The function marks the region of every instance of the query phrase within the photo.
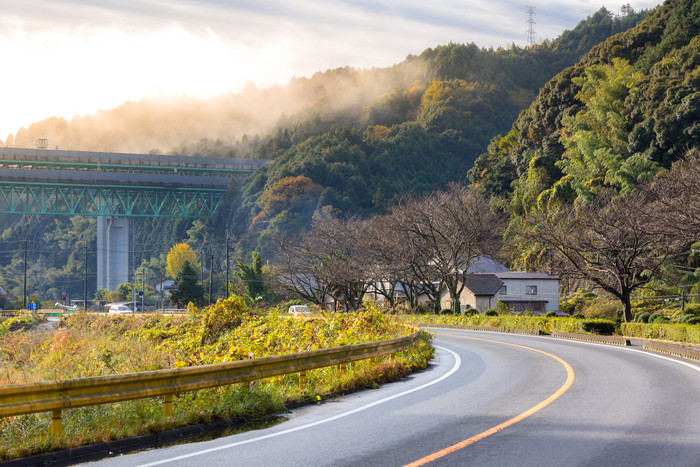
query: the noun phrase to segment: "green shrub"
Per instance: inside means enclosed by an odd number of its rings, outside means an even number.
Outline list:
[[[596,302],[584,307],[583,314],[590,319],[605,319],[616,320],[621,312],[621,305],[617,302]]]
[[[557,312],[553,311],[548,311],[545,316],[549,318],[554,318],[558,317],[558,316]]]
[[[496,308],[499,315],[501,315],[509,313],[510,309],[506,304],[499,300],[497,303],[497,307]]]
[[[498,316],[499,314],[497,310],[492,308],[490,308],[485,311],[485,316]]]
[[[478,314],[478,310],[475,309],[468,305],[467,306],[463,312],[464,315],[474,315]]]
[[[683,314],[678,320],[678,322],[684,324],[700,324],[700,315],[688,314]]]
[[[593,321],[592,320],[581,322],[581,326],[584,331],[588,333],[604,335],[612,335],[615,330],[615,323],[608,321],[597,320]]]
[[[41,320],[34,315],[23,314],[5,320],[0,323],[0,338],[9,332],[25,331],[32,328],[38,324]]]
[[[668,322],[670,321],[667,316],[661,313],[654,313],[649,316],[647,323],[661,323]]]
[[[643,323],[648,323],[651,315],[652,314],[648,311],[642,311],[635,313],[635,314],[632,321],[634,322]]]
[[[415,314],[423,314],[430,313],[434,310],[429,306],[425,304],[420,304],[411,310]]]
[[[444,308],[446,309],[442,309],[440,313],[442,315],[450,315],[452,314],[452,310],[450,309]]]
[[[696,324],[660,323],[652,323],[648,324],[642,323],[623,323],[621,326],[621,333],[629,337],[638,337],[642,338],[667,340],[679,342],[700,343],[700,325]]]
[[[560,304],[560,310],[566,313],[571,315],[572,314],[576,311],[576,303],[571,301],[561,301]]]

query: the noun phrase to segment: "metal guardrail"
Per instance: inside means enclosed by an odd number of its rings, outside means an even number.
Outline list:
[[[244,383],[248,385],[251,381],[293,373],[300,373],[300,387],[305,388],[306,371],[319,368],[344,364],[355,361],[392,354],[409,348],[418,342],[420,331],[407,336],[384,341],[347,345],[333,348],[217,364],[135,373],[6,386],[0,386],[0,416],[4,417],[52,411],[51,436],[60,437],[62,433],[62,410],[66,409],[163,396],[165,416],[172,416],[172,397],[180,393],[223,386],[235,383]]]

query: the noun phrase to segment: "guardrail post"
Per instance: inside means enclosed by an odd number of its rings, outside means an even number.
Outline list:
[[[243,383],[243,387],[247,394],[248,393],[250,392],[250,381],[244,381]]]
[[[306,388],[306,371],[301,371],[299,374],[299,382],[300,390],[304,391]]]
[[[171,394],[167,394],[163,396],[164,408],[164,413],[165,417],[172,417],[173,413],[173,395]]]
[[[345,374],[347,370],[347,365],[346,363],[343,363],[339,364],[339,373],[341,374]]]
[[[60,438],[62,435],[62,409],[57,409],[52,411],[51,426],[51,436],[55,438]]]

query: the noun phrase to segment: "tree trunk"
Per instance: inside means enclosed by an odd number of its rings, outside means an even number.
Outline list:
[[[452,313],[456,315],[461,313],[460,309],[461,307],[459,294],[458,296],[456,289],[451,289],[453,288],[448,287],[449,295],[450,293],[451,307]]]
[[[621,300],[623,305],[623,318],[624,322],[632,322],[632,310],[630,293],[627,292],[622,294]]]

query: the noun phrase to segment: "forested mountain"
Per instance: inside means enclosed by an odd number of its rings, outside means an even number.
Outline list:
[[[594,45],[638,23],[647,13],[627,11],[625,17],[615,17],[603,9],[560,37],[526,49],[514,46],[506,49],[486,50],[473,45],[448,44],[427,50],[392,67],[368,70],[342,68],[292,80],[288,86],[259,90],[251,86],[241,92],[205,101],[196,99],[128,103],[115,110],[66,121],[54,119],[32,125],[5,142],[10,145],[32,147],[37,137],[48,138],[50,146],[65,149],[155,152],[222,157],[250,157],[275,159],[240,186],[232,185],[215,217],[206,221],[176,220],[137,220],[135,262],[155,271],[160,267],[166,251],[176,242],[184,238],[207,259],[213,252],[220,264],[227,233],[237,239],[237,254],[247,259],[251,250],[257,250],[269,257],[275,235],[307,229],[314,214],[369,215],[381,212],[398,197],[430,191],[451,181],[465,181],[467,172],[495,135],[508,131],[520,112],[527,108],[548,79],[579,60]],[[1,268],[3,286],[21,297],[23,241],[28,239],[29,293],[68,289],[71,296],[82,296],[83,246],[94,256],[94,222],[85,219],[38,217],[4,216],[1,221],[5,255]],[[88,265],[88,289],[94,290],[94,264]],[[516,170],[508,166],[496,177],[506,177]]]
[[[527,49],[517,48],[484,50],[472,45],[451,44],[427,50],[417,57],[410,57],[403,64],[417,62],[424,64],[430,79],[415,82],[409,87],[396,86],[391,92],[376,97],[367,106],[343,113],[327,112],[325,102],[321,102],[292,117],[256,150],[256,156],[275,159],[273,163],[257,173],[240,191],[232,205],[230,231],[242,240],[241,248],[268,252],[271,239],[281,232],[293,232],[309,225],[313,214],[324,211],[363,216],[382,212],[387,204],[401,196],[429,191],[453,181],[463,180],[479,154],[485,151],[492,136],[509,128],[519,112],[529,104],[543,84],[565,66],[575,63],[587,49],[581,50],[637,23],[645,15],[631,12],[624,18],[614,18],[604,8],[556,40]]]
[[[605,188],[626,191],[665,168],[691,149],[698,148],[700,141],[700,35],[700,3],[694,0],[669,0],[634,28],[613,37],[595,47],[577,64],[564,70],[546,84],[532,104],[519,117],[505,137],[495,138],[470,171],[470,179],[486,194],[503,198],[505,207],[516,219],[530,211],[581,197],[588,198]]]

